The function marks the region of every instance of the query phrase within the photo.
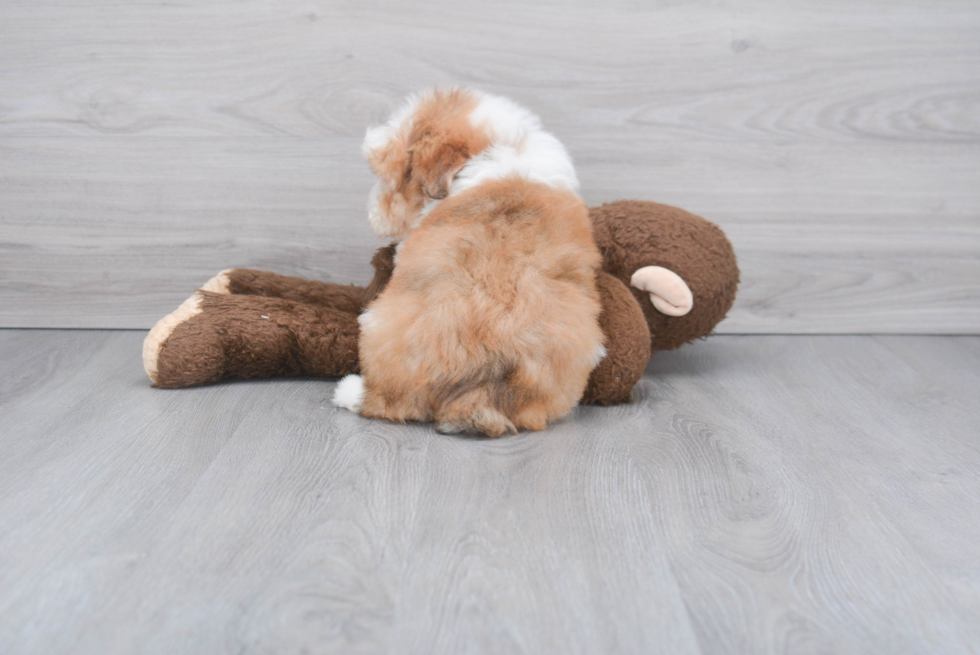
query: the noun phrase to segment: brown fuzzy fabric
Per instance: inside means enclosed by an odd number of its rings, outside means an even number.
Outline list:
[[[357,342],[359,331],[357,314],[295,301],[251,295],[228,295],[198,291],[203,312],[178,325],[162,346],[158,359],[158,376],[155,386],[166,388],[186,387],[215,382],[222,379],[285,376],[338,376],[356,372],[358,368]]]
[[[720,228],[704,219],[678,208],[651,202],[627,200],[609,203],[590,209],[595,239],[604,259],[603,269],[624,283],[639,303],[650,329],[652,351],[669,350],[709,334],[724,317],[733,304],[739,280],[739,271],[732,246]],[[666,316],[654,308],[647,293],[630,286],[630,279],[636,270],[646,266],[661,266],[678,274],[689,286],[695,299],[692,311],[681,317]]]
[[[605,405],[632,402],[632,389],[643,373],[651,354],[650,347],[649,331],[643,314],[627,287],[616,278],[604,272],[599,272],[596,279],[602,307],[599,319],[601,329],[606,338],[607,355],[592,372],[580,404],[595,403]]]
[[[327,283],[298,277],[285,276],[259,270],[236,268],[227,272],[229,292],[234,295],[247,295],[277,298],[329,308],[348,313],[358,314],[366,303],[365,288],[352,285],[343,285]]]
[[[582,403],[614,404],[631,401],[631,389],[642,375],[652,352],[674,348],[709,333],[733,305],[739,274],[732,246],[718,226],[680,209],[651,202],[621,201],[590,209],[595,239],[605,261],[596,281],[602,306],[599,322],[606,337],[607,355],[592,373]],[[177,326],[161,347],[157,361],[157,386],[170,388],[200,385],[231,377],[240,378],[284,376],[339,376],[358,371],[358,314],[386,287],[394,268],[395,244],[379,249],[371,260],[376,274],[367,288],[326,283],[247,269],[234,269],[228,272],[230,295],[199,291],[203,311]],[[651,265],[663,266],[684,278],[694,295],[694,309],[684,317],[669,317],[654,309],[647,293],[629,286],[633,271]]]

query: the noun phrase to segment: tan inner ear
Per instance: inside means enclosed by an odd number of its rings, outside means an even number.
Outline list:
[[[693,295],[689,287],[680,276],[666,268],[655,266],[648,266],[636,270],[631,278],[631,285],[649,293],[651,302],[657,310],[666,315],[675,317],[687,315],[693,307]]]

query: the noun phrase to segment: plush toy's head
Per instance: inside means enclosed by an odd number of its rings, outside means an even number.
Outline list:
[[[618,201],[590,209],[595,240],[604,258],[603,269],[619,279],[628,287],[639,303],[650,329],[652,351],[673,349],[697,338],[707,336],[724,317],[733,304],[739,280],[739,273],[733,248],[722,230],[711,222],[678,208],[646,201]],[[644,269],[647,274],[657,270],[650,267],[661,267],[678,275],[690,289],[693,306],[686,314],[670,316],[671,307],[645,290],[637,272]],[[662,309],[653,306],[656,299]]]

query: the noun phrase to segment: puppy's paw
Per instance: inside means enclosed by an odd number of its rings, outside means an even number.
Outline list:
[[[464,433],[467,429],[463,426],[446,421],[435,424],[435,429],[437,433],[451,435],[460,434]]]
[[[362,376],[354,374],[350,374],[343,378],[337,385],[332,401],[335,406],[341,407],[356,413],[360,410],[363,403],[364,393],[364,385]]]
[[[465,414],[458,414],[441,417],[436,423],[435,428],[437,432],[444,434],[458,434],[465,433],[478,434],[490,437],[498,437],[504,434],[516,434],[518,431],[513,422],[496,408],[487,406],[476,408]]]

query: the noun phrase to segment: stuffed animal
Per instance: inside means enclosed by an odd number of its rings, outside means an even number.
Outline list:
[[[332,284],[248,269],[229,269],[218,274],[173,312],[159,321],[146,337],[143,347],[144,367],[154,387],[177,388],[212,383],[222,379],[285,376],[341,376],[358,371],[358,316],[386,285],[394,268],[395,244],[377,250],[372,260],[376,275],[367,287]],[[590,209],[594,237],[604,261],[596,280],[602,306],[599,322],[606,337],[607,355],[592,373],[581,403],[609,404],[630,402],[632,388],[641,377],[652,354],[707,336],[732,306],[740,276],[732,246],[718,226],[678,208],[644,201],[618,201]]]

